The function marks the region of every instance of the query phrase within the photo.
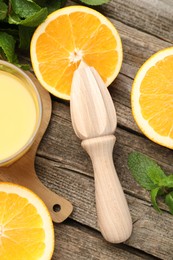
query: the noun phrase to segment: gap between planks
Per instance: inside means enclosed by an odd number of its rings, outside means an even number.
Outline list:
[[[67,219],[63,224],[54,224],[56,238],[55,251],[52,260],[77,260],[75,259],[82,260],[94,259],[97,260],[110,260],[114,259],[121,260],[126,260],[132,259],[137,260],[144,259],[151,260],[160,259],[145,253],[143,251],[135,249],[129,246],[123,244],[117,245],[111,244],[106,242],[103,238],[100,233],[93,229],[87,226],[81,224],[71,219]]]
[[[160,40],[170,43],[172,43],[173,37],[173,32],[171,35],[172,29],[172,21],[173,17],[172,12],[173,7],[172,0],[166,0],[165,2],[162,0],[155,1],[143,0],[140,1],[136,0],[129,0],[125,1],[121,0],[113,0],[103,5],[98,7],[93,7],[95,9],[103,14],[109,18],[115,20],[116,22],[120,22],[127,26],[138,30],[147,34],[155,37]],[[79,3],[76,1],[68,1],[68,5],[75,5]]]
[[[74,206],[74,210],[71,218],[85,225],[98,230],[95,205],[94,186],[94,180],[76,173],[69,170],[62,170],[57,167],[56,163],[45,159],[37,157],[36,162],[36,167],[37,173],[42,182],[51,189],[61,195],[70,200]],[[172,259],[172,254],[170,251],[173,245],[172,239],[173,233],[173,228],[171,228],[172,216],[166,212],[160,215],[151,207],[137,199],[129,195],[125,195],[128,201],[134,224],[133,227],[133,233],[131,237],[125,244],[143,251],[147,253],[163,259]]]

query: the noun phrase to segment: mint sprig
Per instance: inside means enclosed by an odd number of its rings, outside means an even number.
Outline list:
[[[166,175],[165,173],[157,163],[149,157],[141,153],[137,152],[133,152],[129,154],[128,159],[128,166],[131,173],[136,181],[144,188],[150,192],[151,200],[152,203],[154,208],[159,212],[161,212],[161,210],[158,205],[157,200],[159,196],[163,198],[164,198],[165,203],[168,207],[171,214],[173,214],[173,174],[169,175]]]
[[[44,21],[49,13],[54,11],[60,8],[64,5],[64,0],[41,0],[37,1],[31,0],[9,0],[11,1],[4,0],[0,0],[0,58],[8,61],[16,65],[20,66],[17,57],[16,53],[25,51],[29,55],[29,50],[31,38],[34,31],[36,27]],[[22,67],[25,68],[25,66]]]

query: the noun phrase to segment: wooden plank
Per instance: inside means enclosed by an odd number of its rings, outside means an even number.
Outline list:
[[[105,14],[130,26],[146,32],[150,34],[154,35],[166,41],[172,42],[173,38],[173,31],[172,26],[173,14],[172,12],[173,8],[173,4],[172,0],[152,0],[154,1],[146,0],[130,0],[126,1],[118,0],[113,0],[97,9]]]
[[[38,175],[43,182],[43,183],[56,192],[69,199],[74,204],[74,210],[71,218],[83,224],[98,230],[96,216],[94,193],[94,182],[93,178],[80,174],[74,171],[62,169],[59,167],[58,163],[42,158],[37,157],[36,163],[36,167]],[[156,212],[150,205],[150,204],[142,200],[135,198],[130,195],[126,195],[129,205],[133,221],[133,233],[130,239],[125,243],[130,246],[142,250],[147,253],[163,259],[172,259],[173,255],[170,250],[173,245],[172,239],[173,235],[172,216],[168,213],[165,212],[161,215]]]
[[[134,28],[128,26],[114,19],[110,19],[110,20],[114,25],[117,29],[119,33],[122,40],[124,56],[123,57],[123,65],[121,71],[124,74],[132,78],[134,78],[135,75],[137,71],[140,67],[151,55],[160,50],[164,48],[166,48],[172,46],[172,44],[164,41],[155,37],[144,32],[142,32]]]
[[[80,141],[75,135],[71,125],[70,117],[69,112],[69,107],[64,104],[59,103],[55,102],[53,108],[53,113],[50,125],[38,151],[39,155],[52,160],[56,161],[59,167],[76,171],[80,174],[81,173],[88,176],[93,177],[93,173],[92,166],[91,162],[88,156],[81,146]],[[127,167],[127,162],[128,154],[133,151],[140,151],[156,160],[162,166],[164,170],[168,172],[172,172],[172,167],[173,155],[171,150],[165,148],[160,146],[141,136],[137,136],[122,129],[118,128],[116,132],[117,141],[116,142],[113,155],[115,165],[121,182],[123,186],[127,193],[131,194],[136,197],[150,202],[150,197],[148,192],[144,189],[139,186],[134,180]],[[160,206],[164,209],[166,209],[165,205],[160,202]]]
[[[84,260],[94,259],[95,260],[110,260],[114,259],[121,260],[127,260],[132,259],[136,260],[145,259],[149,260],[151,259],[155,259],[155,257],[149,256],[135,250],[129,250],[128,246],[123,245],[119,246],[120,245],[114,245],[106,242],[99,233],[80,225],[75,225],[69,221],[66,224],[54,225],[55,231],[55,235],[56,241],[54,254],[52,260]]]
[[[141,133],[140,129],[138,127],[134,121],[131,111],[131,102],[130,98],[132,85],[133,84],[133,80],[138,70],[147,59],[156,52],[164,48],[172,46],[171,44],[164,41],[153,36],[130,27],[114,19],[110,19],[113,24],[115,25],[119,32],[122,39],[123,47],[123,51],[124,55],[122,67],[119,75],[114,81],[109,88],[112,97],[117,111],[118,121],[119,124],[131,129],[136,132]]]
[[[75,209],[73,215],[74,219],[86,225],[96,228],[96,216],[94,198],[94,186],[90,186],[93,182],[93,177],[92,166],[89,158],[80,145],[80,141],[74,134],[71,124],[68,105],[55,102],[53,106],[53,113],[50,125],[46,134],[39,148],[38,154],[47,158],[50,160],[54,160],[56,162],[50,162],[51,166],[47,166],[48,162],[40,162],[37,170],[42,180],[50,187],[60,192],[74,203]],[[116,134],[117,140],[114,152],[114,161],[122,184],[126,191],[127,192],[132,195],[129,200],[131,208],[135,202],[135,206],[132,210],[133,221],[137,223],[137,227],[133,237],[145,240],[145,237],[151,236],[148,242],[148,247],[144,244],[144,250],[148,253],[153,254],[159,257],[165,256],[164,248],[160,248],[161,252],[155,252],[158,245],[155,245],[154,249],[150,246],[153,245],[152,237],[157,240],[157,236],[160,235],[161,237],[166,236],[167,232],[171,233],[170,238],[173,233],[170,229],[172,218],[169,214],[165,215],[162,221],[158,223],[158,230],[151,228],[155,221],[159,221],[158,219],[163,218],[158,213],[150,211],[150,200],[148,192],[147,192],[136,184],[127,168],[127,157],[129,152],[135,149],[141,151],[141,146],[143,152],[155,158],[166,170],[171,172],[172,166],[171,168],[172,155],[171,151],[155,144],[140,136],[138,136],[118,128]],[[72,173],[70,173],[72,179],[65,184],[66,172],[61,169],[69,169]],[[130,245],[142,250],[144,241],[139,244],[136,241]],[[163,241],[164,243],[168,243],[167,251],[172,240],[167,237],[168,241]],[[84,178],[85,177],[87,181],[81,181],[79,184],[76,180]],[[146,212],[147,212],[147,217],[140,217]],[[57,171],[59,175],[61,170],[63,172],[62,176],[58,175],[57,178]],[[142,227],[141,231],[138,227],[139,222]],[[135,197],[140,198],[144,201],[137,200]],[[73,178],[72,175],[73,170],[75,174]],[[73,196],[75,197],[75,201],[73,201]],[[169,251],[166,256],[169,257]],[[89,194],[87,192],[89,188]],[[141,202],[143,206],[141,208]],[[51,173],[49,177],[49,172]],[[160,205],[164,208],[162,204]]]
[[[70,116],[70,110],[68,104],[53,102],[53,113],[50,124],[47,131],[44,139],[43,139],[38,152],[39,155],[52,159],[58,162],[62,167],[77,171],[87,175],[92,176],[92,166],[90,160],[88,156],[81,146],[81,142],[76,136],[72,128]],[[127,157],[130,152],[134,150],[141,151],[146,154],[150,156],[160,163],[168,173],[172,171],[171,163],[172,165],[173,157],[172,151],[164,147],[158,145],[152,142],[148,139],[142,136],[138,136],[123,129],[117,128],[115,135],[116,135],[117,139],[113,155],[114,159],[119,175],[124,187],[128,189],[129,184],[130,185],[129,190],[138,189],[134,191],[138,194],[139,190],[135,185],[134,187],[134,181],[130,180],[129,173],[127,166]]]

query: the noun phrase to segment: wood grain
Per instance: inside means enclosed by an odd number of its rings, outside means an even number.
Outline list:
[[[137,260],[144,259],[151,260],[156,258],[151,256],[150,256],[138,251],[131,249],[129,252],[129,247],[125,246],[126,245],[117,246],[106,242],[99,233],[80,225],[70,221],[69,221],[64,224],[54,225],[55,229],[56,243],[54,254],[52,260],[87,260],[91,259],[98,260],[110,260],[114,259],[121,260],[127,260],[132,259]]]
[[[154,1],[146,0],[140,0],[142,1],[134,0],[123,1],[121,0],[113,0],[108,4],[104,5],[98,9],[108,16],[124,23],[132,27],[136,28],[140,30],[156,36],[167,41],[172,42],[173,38],[173,31],[172,27],[173,13],[172,14],[173,6],[173,2],[170,0],[152,0]]]
[[[37,157],[36,164],[37,173],[42,181],[51,187],[51,189],[72,201],[74,208],[71,218],[82,224],[83,224],[92,228],[98,230],[96,212],[94,190],[94,179],[71,170],[63,169],[55,162],[45,159]],[[129,240],[125,243],[132,247],[142,250],[147,253],[163,259],[172,259],[173,254],[169,251],[173,244],[172,238],[173,236],[172,217],[169,213],[165,212],[161,215],[154,210],[150,203],[144,201],[136,198],[130,195],[126,195],[126,196],[132,217],[133,223],[133,233]]]
[[[114,135],[107,136],[103,136],[95,138],[82,141],[82,146],[87,152],[92,160],[94,173],[95,183],[95,192],[96,200],[97,218],[98,218],[97,222],[100,230],[106,240],[112,243],[120,243],[126,241],[130,236],[132,232],[132,222],[131,217],[125,196],[114,166],[113,162],[112,155],[114,144],[116,139]]]
[[[95,190],[98,225],[103,236],[106,240],[112,243],[120,243],[127,240],[130,236],[132,231],[132,222],[127,203],[113,163],[112,154],[116,138],[115,138],[114,134],[117,124],[115,108],[109,92],[99,74],[95,69],[90,67],[86,63],[82,62],[74,74],[72,84],[70,104],[70,109],[73,128],[78,138],[82,139],[82,146],[90,156],[93,165],[95,181]]]
[[[58,162],[60,166],[66,168],[77,171],[86,175],[91,176],[92,166],[88,156],[86,155],[84,150],[81,147],[80,140],[76,137],[71,124],[69,106],[66,104],[55,102],[53,104],[53,113],[50,124],[47,130],[45,137],[42,142],[39,148],[38,153],[40,155],[54,160]],[[113,155],[118,174],[119,174],[121,181],[125,187],[129,188],[129,192],[133,188],[134,182],[127,168],[127,157],[130,152],[134,150],[141,151],[142,146],[142,152],[147,154],[160,163],[166,171],[171,173],[173,171],[173,167],[171,166],[173,159],[173,155],[171,150],[161,146],[157,145],[141,135],[137,135],[134,133],[121,128],[117,128],[115,135],[117,139],[115,145],[114,151],[114,155]],[[139,189],[138,189],[133,192],[138,193]]]
[[[51,123],[43,140],[39,149],[38,154],[48,158],[48,160],[37,158],[37,171],[43,182],[53,189],[57,190],[73,202],[74,206],[74,211],[72,218],[81,223],[93,228],[97,228],[96,214],[94,196],[94,189],[92,165],[88,157],[82,149],[78,140],[73,131],[70,120],[69,109],[67,105],[55,102],[53,106],[53,113]],[[114,151],[114,159],[119,177],[122,184],[129,196],[127,196],[134,224],[133,234],[128,243],[129,245],[142,250],[148,253],[164,259],[171,259],[172,254],[169,250],[172,245],[171,235],[173,235],[172,220],[172,216],[165,212],[162,216],[155,212],[151,206],[149,194],[143,189],[137,185],[129,172],[127,168],[127,157],[129,152],[135,149],[140,151],[142,146],[143,152],[155,158],[164,168],[171,172],[172,170],[171,162],[173,158],[172,152],[168,149],[157,145],[142,137],[118,128],[116,132],[117,139]],[[157,246],[160,242],[162,246]],[[153,243],[154,239],[158,242]],[[163,205],[160,206],[164,209]]]

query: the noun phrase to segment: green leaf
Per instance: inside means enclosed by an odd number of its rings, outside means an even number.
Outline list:
[[[26,18],[31,16],[41,10],[41,7],[34,2],[30,0],[11,0],[11,3],[13,11],[22,18]]]
[[[148,190],[151,190],[157,187],[157,186],[150,178],[147,173],[150,171],[148,170],[152,168],[151,167],[155,168],[156,170],[158,169],[158,165],[152,160],[147,156],[141,153],[135,152],[133,152],[129,154],[128,159],[128,166],[134,178],[140,185]]]
[[[1,54],[2,52],[8,61],[13,63],[17,62],[17,56],[15,54],[15,45],[16,41],[15,41],[14,37],[4,32],[0,32],[0,44]]]
[[[16,64],[18,67],[24,70],[29,70],[30,69],[30,65],[28,64]]]
[[[107,3],[110,1],[108,0],[82,0],[80,1],[88,5],[94,5],[92,6],[101,5],[105,3]]]
[[[19,25],[19,48],[22,50],[28,50],[30,46],[30,44],[31,38],[35,29],[36,28],[30,27],[29,27],[26,29],[27,28],[21,25]]]
[[[158,206],[157,201],[157,197],[159,193],[160,189],[160,187],[158,187],[156,188],[151,190],[150,195],[151,195],[151,199],[153,206],[155,210],[161,213],[161,211],[159,207]]]
[[[8,10],[8,6],[3,2],[0,2],[0,20],[4,20],[6,18]]]
[[[11,24],[24,25],[22,26],[31,27],[36,27],[45,20],[48,14],[47,8],[42,8],[41,10],[31,16],[26,18],[27,19],[22,20],[17,14],[13,13],[10,15],[9,16],[8,22]]]
[[[19,16],[13,12],[8,16],[8,23],[11,24],[20,24],[21,20]]]
[[[169,208],[170,213],[173,214],[173,192],[170,192],[170,193],[166,195],[165,200],[165,202]]]
[[[45,20],[48,14],[47,8],[42,8],[42,9],[33,15],[29,17],[24,20],[21,21],[20,24],[21,25],[29,27],[36,27]]]
[[[167,177],[163,171],[160,167],[160,166],[155,163],[155,165],[152,165],[148,167],[147,174],[151,180],[152,180],[154,184],[159,184],[161,180]]]
[[[162,178],[159,182],[159,186],[162,187],[169,188],[173,188],[173,175],[168,175],[170,176],[166,176],[163,180]]]
[[[9,34],[10,35],[14,36],[14,38],[17,38],[18,36],[18,29],[16,28],[10,28],[10,26],[7,28],[0,28],[0,32],[5,32]]]

